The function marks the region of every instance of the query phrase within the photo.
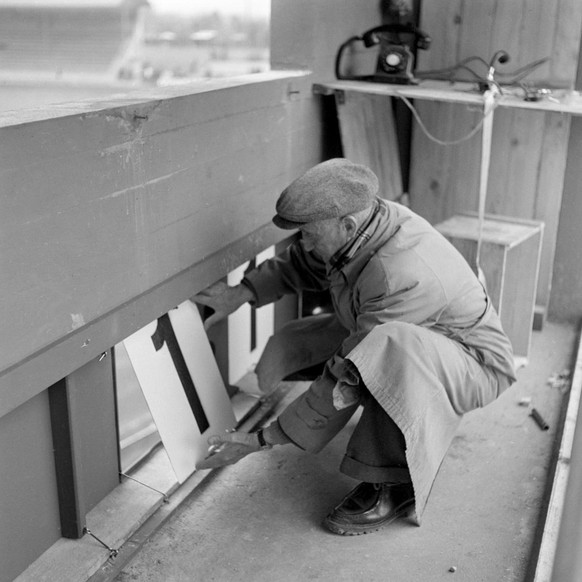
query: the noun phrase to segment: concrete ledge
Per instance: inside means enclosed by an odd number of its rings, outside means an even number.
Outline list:
[[[548,509],[543,530],[542,539],[535,574],[534,582],[547,582],[551,580],[559,533],[563,514],[566,491],[570,474],[570,466],[575,432],[578,420],[582,388],[582,345],[579,338],[578,349],[564,424]]]

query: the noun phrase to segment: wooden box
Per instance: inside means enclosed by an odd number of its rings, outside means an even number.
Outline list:
[[[516,358],[528,358],[535,307],[535,298],[544,225],[540,222],[508,217],[487,215],[483,225],[481,242],[480,267],[485,277],[487,289],[493,303],[499,314],[505,331],[512,342]],[[475,214],[454,216],[436,225],[437,229],[457,248],[475,270],[479,230],[479,220]]]

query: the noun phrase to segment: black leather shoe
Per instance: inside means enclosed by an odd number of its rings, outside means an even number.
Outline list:
[[[360,535],[376,531],[388,525],[401,516],[407,515],[414,503],[414,495],[411,483],[401,484],[379,483],[361,483],[342,500],[323,521],[323,525],[334,533],[341,535]]]

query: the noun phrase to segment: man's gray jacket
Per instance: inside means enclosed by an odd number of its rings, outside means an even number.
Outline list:
[[[255,291],[257,307],[270,303],[287,294],[305,290],[329,290],[335,312],[333,316],[310,317],[292,322],[270,340],[257,368],[261,389],[268,391],[289,373],[326,360],[325,372],[279,416],[279,424],[289,439],[308,452],[319,452],[348,420],[341,410],[333,417],[322,415],[318,401],[328,406],[336,383],[356,385],[360,379],[404,433],[408,465],[415,491],[417,517],[419,521],[434,479],[463,414],[491,402],[516,379],[511,345],[482,285],[465,260],[451,244],[426,221],[408,209],[394,202],[378,199],[380,207],[371,224],[371,237],[341,269],[335,270],[304,250],[300,241],[294,242],[283,255],[265,262],[245,277],[245,283]]]

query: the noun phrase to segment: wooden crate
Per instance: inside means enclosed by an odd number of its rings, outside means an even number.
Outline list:
[[[498,216],[487,215],[483,226],[480,261],[480,266],[485,278],[488,292],[494,305],[498,312],[505,331],[512,342],[515,356],[519,358],[528,358],[534,315],[536,289],[538,277],[544,226],[542,222]],[[456,215],[435,226],[459,251],[475,269],[479,229],[479,223],[477,215]]]

